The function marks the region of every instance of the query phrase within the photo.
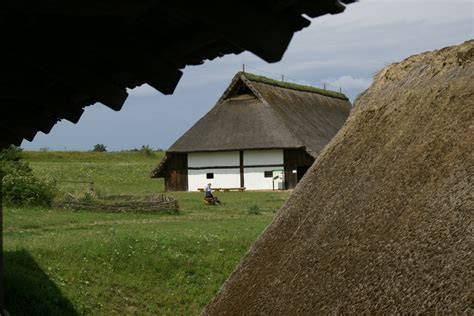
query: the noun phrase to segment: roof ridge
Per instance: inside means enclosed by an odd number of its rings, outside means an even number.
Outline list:
[[[281,81],[273,79],[267,77],[246,72],[241,71],[237,74],[240,74],[250,81],[260,82],[263,83],[279,87],[284,88],[300,91],[316,93],[322,95],[335,98],[344,100],[348,100],[347,96],[342,93],[330,90],[323,89],[312,86],[298,84],[290,82]]]
[[[257,80],[252,80],[247,77],[245,72],[239,72],[236,75],[236,77],[239,77],[262,103],[269,107],[270,110],[280,123],[286,129],[287,133],[293,137],[301,143],[306,148],[305,142],[292,130],[285,118],[283,114],[274,105],[270,104],[257,88],[252,85],[252,81],[256,81]]]

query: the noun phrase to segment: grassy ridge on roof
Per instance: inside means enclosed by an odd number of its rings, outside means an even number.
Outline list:
[[[327,96],[345,100],[349,100],[344,94],[337,92],[329,90],[322,89],[311,86],[302,85],[289,82],[281,81],[245,72],[242,72],[245,77],[249,80],[254,81],[261,82],[285,88],[297,90],[301,91],[312,92]]]

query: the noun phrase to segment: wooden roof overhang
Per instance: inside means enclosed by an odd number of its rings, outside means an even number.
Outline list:
[[[23,139],[32,140],[38,131],[48,133],[57,121],[64,119],[77,123],[86,106],[99,102],[115,110],[120,110],[127,96],[127,89],[146,83],[165,94],[173,93],[185,66],[202,64],[204,60],[249,51],[269,62],[279,61],[295,32],[309,25],[310,21],[301,15],[312,17],[342,12],[345,8],[341,3],[350,3],[354,0],[284,1],[239,1],[233,4],[225,1],[176,1],[141,0],[96,1],[91,0],[71,1],[50,0],[41,2],[25,0],[7,0],[0,3],[0,31],[2,42],[0,53],[0,147],[21,143]]]

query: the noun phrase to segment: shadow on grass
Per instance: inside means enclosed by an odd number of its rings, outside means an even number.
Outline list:
[[[70,301],[65,298],[61,293],[60,289],[54,284],[27,251],[14,251],[12,252],[4,252],[5,295],[5,302],[6,308],[11,315],[78,315]]]

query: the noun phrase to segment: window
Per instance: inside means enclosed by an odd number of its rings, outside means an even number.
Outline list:
[[[272,178],[273,176],[273,171],[264,171],[264,177],[267,178]]]
[[[206,173],[206,179],[214,179],[214,173]]]

